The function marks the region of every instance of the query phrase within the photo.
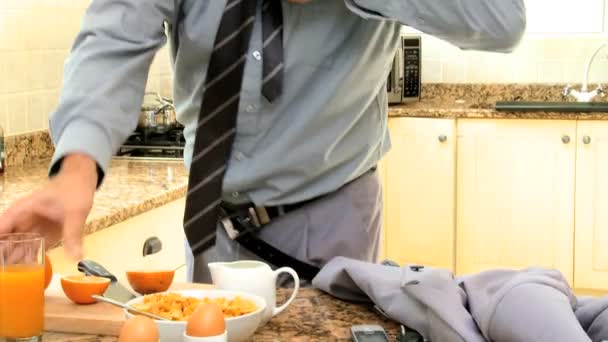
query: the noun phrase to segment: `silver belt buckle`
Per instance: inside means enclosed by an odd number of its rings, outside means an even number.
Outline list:
[[[247,209],[247,222],[257,229],[259,229],[264,225],[270,222],[270,218],[265,208],[263,207],[251,207]],[[224,217],[221,221],[222,226],[231,240],[235,240],[241,233],[240,231],[235,228],[233,223],[230,217]]]
[[[240,233],[239,231],[235,229],[233,224],[230,218],[226,217],[221,220],[221,223],[228,236],[231,240],[235,240],[237,238]]]
[[[270,218],[267,211],[265,207],[257,207],[256,206],[255,211],[257,215],[258,222],[262,225],[265,225],[269,223],[270,222]]]
[[[264,225],[269,224],[270,220],[269,216],[265,207],[249,207],[248,210],[248,217],[249,221],[255,228],[259,229]]]

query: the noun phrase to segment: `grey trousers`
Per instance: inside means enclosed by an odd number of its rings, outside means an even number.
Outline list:
[[[337,255],[364,261],[374,262],[378,259],[382,221],[382,189],[376,170],[368,172],[334,192],[297,210],[288,213],[271,222],[260,230],[259,237],[276,248],[304,262],[321,267]],[[194,258],[186,242],[186,259],[188,280],[200,283],[211,283],[211,277],[207,264],[214,261],[261,260],[256,255],[229,238],[222,227],[218,225],[215,247]],[[275,269],[286,265],[270,265]],[[310,282],[302,281],[304,286]]]

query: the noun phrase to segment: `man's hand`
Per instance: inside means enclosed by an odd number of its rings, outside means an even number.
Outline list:
[[[47,246],[55,244],[63,237],[65,250],[68,254],[77,259],[82,258],[82,231],[91,208],[97,183],[97,173],[95,161],[87,156],[79,154],[68,155],[63,161],[60,172],[50,180],[48,184],[24,198],[14,203],[0,218],[0,234],[18,232],[36,232],[45,237],[45,242]]]

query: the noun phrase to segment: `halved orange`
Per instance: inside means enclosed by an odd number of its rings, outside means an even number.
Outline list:
[[[173,270],[168,270],[166,271],[127,271],[126,273],[128,281],[134,291],[142,295],[166,291],[170,286],[173,280],[175,271]]]
[[[53,273],[52,265],[49,257],[47,256],[49,255],[45,255],[45,289],[48,288],[49,285],[52,279]]]
[[[78,304],[92,304],[98,302],[91,295],[103,295],[110,283],[110,279],[96,276],[76,275],[66,276],[61,278],[61,283],[63,291],[69,299]]]

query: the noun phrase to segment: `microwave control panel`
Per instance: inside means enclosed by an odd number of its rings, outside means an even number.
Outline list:
[[[420,98],[421,78],[421,41],[419,37],[412,38],[408,37],[402,39],[403,49],[403,67],[404,71],[403,86],[403,98]]]

